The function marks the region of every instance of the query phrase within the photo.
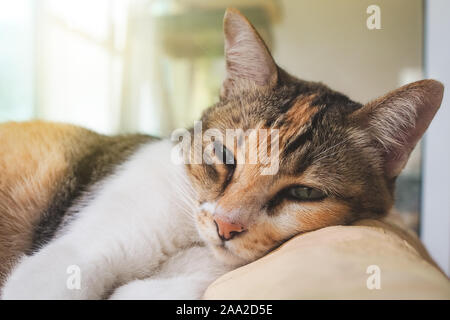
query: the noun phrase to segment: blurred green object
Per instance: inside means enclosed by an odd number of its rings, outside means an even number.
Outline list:
[[[169,13],[155,16],[155,20],[157,28],[161,32],[159,36],[166,54],[172,57],[184,58],[203,57],[218,57],[223,56],[223,34],[222,23],[225,9],[210,9],[205,13],[205,9],[190,9],[180,13]],[[263,7],[248,7],[240,9],[243,14],[250,19],[270,48],[272,42],[271,27],[272,23],[268,12]]]

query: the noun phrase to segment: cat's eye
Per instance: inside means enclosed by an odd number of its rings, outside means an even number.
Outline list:
[[[316,201],[324,199],[327,195],[325,193],[317,189],[309,187],[301,186],[296,186],[288,189],[287,192],[288,196],[296,200],[303,201]]]
[[[221,143],[219,141],[215,141],[214,144],[214,153],[215,155],[218,159],[220,164],[221,164],[225,165],[227,169],[227,173],[225,181],[225,185],[227,185],[233,176],[236,165],[236,162],[233,153],[229,150]]]
[[[235,161],[233,153],[224,146],[224,145],[217,141],[213,142],[214,147],[213,152],[216,158],[217,157],[218,159],[220,164],[222,164],[229,165],[234,167],[235,163]]]

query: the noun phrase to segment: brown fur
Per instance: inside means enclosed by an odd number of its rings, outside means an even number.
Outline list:
[[[34,227],[41,215],[49,205],[54,195],[66,176],[71,161],[82,153],[83,145],[79,142],[90,138],[91,133],[83,129],[69,125],[35,122],[28,123],[7,123],[0,126],[0,213],[0,284],[15,260],[20,255],[30,246]],[[68,158],[68,153],[72,153],[72,159]]]
[[[294,104],[286,113],[283,117],[284,120],[295,125],[287,126],[285,125],[281,126],[280,131],[281,143],[285,143],[300,133],[298,129],[302,127],[310,121],[313,115],[317,113],[319,109],[317,106],[311,106],[314,96],[306,96],[308,97],[303,97],[294,103]]]

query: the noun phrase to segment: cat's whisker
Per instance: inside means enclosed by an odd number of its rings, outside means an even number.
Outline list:
[[[175,190],[179,196],[179,198],[183,204],[176,202],[176,206],[179,208],[181,213],[182,213],[191,219],[195,219],[195,213],[196,204],[194,198],[194,194],[193,190],[189,188],[189,182],[185,176],[178,172],[173,171],[171,175],[168,180],[173,180],[181,181],[181,183],[174,185]],[[171,201],[168,198],[167,201]]]

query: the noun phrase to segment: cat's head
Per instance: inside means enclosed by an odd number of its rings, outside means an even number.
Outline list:
[[[365,105],[359,104],[319,83],[303,81],[293,77],[277,66],[262,39],[250,23],[236,10],[230,9],[225,13],[224,26],[227,76],[222,87],[220,102],[206,111],[202,117],[203,132],[211,128],[226,135],[226,129],[266,129],[270,139],[259,137],[257,146],[271,144],[273,136],[278,140],[278,148],[269,147],[266,154],[277,161],[276,170],[271,174],[262,174],[262,169],[268,166],[267,162],[250,163],[247,156],[242,156],[244,149],[249,155],[249,136],[241,135],[235,144],[217,137],[213,147],[224,151],[230,159],[240,157],[247,160],[240,163],[188,164],[187,170],[199,197],[200,210],[197,216],[197,227],[201,236],[211,247],[219,259],[232,264],[242,264],[258,258],[288,239],[298,234],[328,226],[349,223],[357,219],[383,216],[393,206],[394,181],[405,165],[411,152],[433,118],[441,103],[443,92],[442,84],[433,80],[424,80],[401,87]],[[211,141],[203,141],[205,147]]]

